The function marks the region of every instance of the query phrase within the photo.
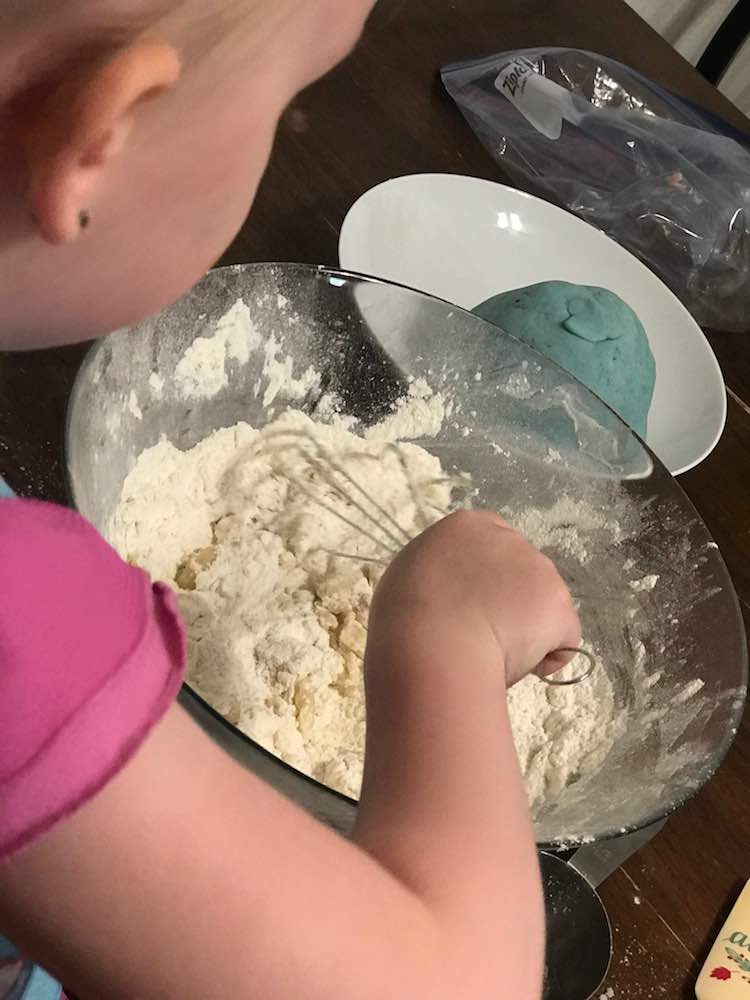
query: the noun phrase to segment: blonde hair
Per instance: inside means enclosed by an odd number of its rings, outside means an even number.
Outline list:
[[[259,25],[263,12],[280,4],[278,0],[183,0],[0,0],[0,62],[4,51],[11,53],[14,92],[18,93],[32,87],[42,79],[63,74],[67,69],[92,53],[105,57],[145,34],[158,34],[177,47],[186,70],[202,57],[214,51],[240,28],[249,32]]]

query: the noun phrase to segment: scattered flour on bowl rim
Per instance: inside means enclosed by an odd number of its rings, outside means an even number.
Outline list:
[[[165,439],[142,454],[128,477],[110,527],[109,536],[124,556],[177,588],[189,636],[189,682],[202,697],[234,725],[294,767],[353,798],[358,798],[362,775],[365,717],[362,663],[370,599],[381,571],[382,547],[309,498],[309,490],[321,490],[329,507],[340,503],[310,462],[311,449],[324,448],[411,536],[420,530],[425,510],[433,521],[456,506],[456,481],[447,479],[437,458],[410,440],[436,435],[446,411],[444,400],[419,379],[399,406],[379,424],[357,435],[349,417],[316,421],[292,409],[259,431],[243,423],[215,432],[189,451],[181,452]],[[586,684],[554,689],[531,676],[508,692],[512,728],[531,803],[538,806],[559,794],[569,782],[597,767],[610,750],[621,722],[606,671],[601,665]],[[226,382],[226,359],[249,349],[253,333],[240,315],[219,331],[214,343],[189,349],[174,375],[183,392],[218,392]],[[540,547],[558,546],[583,562],[587,552],[574,519],[582,517],[581,503],[561,496],[552,514],[529,510],[515,521],[519,530]],[[270,340],[266,345],[267,394],[299,398],[316,384],[310,374],[294,380],[291,369]]]

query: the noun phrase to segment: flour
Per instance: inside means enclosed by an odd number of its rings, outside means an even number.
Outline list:
[[[362,779],[365,715],[362,663],[372,591],[392,553],[410,537],[456,507],[460,481],[446,476],[437,457],[411,441],[436,435],[445,417],[445,402],[417,379],[399,408],[361,436],[353,432],[351,418],[316,421],[292,409],[259,431],[245,424],[219,430],[185,453],[165,440],[143,453],[127,479],[109,532],[120,553],[176,587],[190,637],[188,681],[217,711],[259,743],[305,773],[356,799]],[[538,807],[603,760],[617,735],[619,723],[609,679],[601,664],[590,680],[574,687],[553,688],[531,676],[509,692],[512,729],[532,805]],[[517,526],[536,540],[564,546],[582,561],[587,557],[579,525],[583,511],[563,496],[547,514],[529,511]],[[307,372],[295,378],[271,340],[264,371],[271,393],[307,392],[313,383]],[[223,360],[213,371],[200,368],[216,347],[203,345],[189,357],[209,387],[223,370]],[[347,506],[338,493],[344,476],[322,470],[341,469],[365,489]]]
[[[543,509],[530,506],[521,512],[510,508],[502,511],[515,529],[540,549],[565,553],[585,566],[590,557],[585,539],[594,531],[607,531],[613,544],[617,544],[622,535],[621,527],[608,511],[598,509],[582,499],[562,495],[551,507]]]
[[[246,364],[252,352],[260,346],[261,338],[254,326],[249,308],[240,298],[235,303],[219,321],[212,335],[195,339],[175,367],[174,380],[179,393],[186,398],[214,398],[228,383],[226,365],[228,360],[232,359],[241,365]]]
[[[279,393],[283,392],[286,397],[292,400],[300,400],[320,385],[320,376],[311,366],[296,379],[293,374],[293,359],[289,356],[281,357],[281,345],[272,334],[264,345],[264,353],[265,357],[263,371],[267,384],[263,398],[263,406],[268,407],[274,402]]]
[[[440,431],[446,412],[446,403],[441,395],[433,393],[425,379],[417,379],[409,386],[406,405],[402,405],[366,432],[368,439],[377,442],[386,443],[405,439],[432,438]]]
[[[151,395],[157,400],[162,398],[165,381],[158,373],[154,371],[149,375],[148,383],[151,390]]]
[[[616,710],[612,686],[602,665],[598,663],[597,668],[586,682],[573,686],[550,686],[531,675],[507,692],[514,741],[526,782],[529,799],[532,806],[557,798],[575,775],[592,772],[603,762],[624,724],[624,716]],[[587,664],[573,661],[559,676],[564,678],[579,675]]]
[[[142,420],[142,414],[135,391],[131,390],[128,399],[128,405],[127,403],[128,410],[138,421]]]

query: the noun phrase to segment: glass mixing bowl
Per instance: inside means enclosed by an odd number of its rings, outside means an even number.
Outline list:
[[[650,824],[680,805],[709,779],[731,744],[744,704],[747,672],[745,636],[737,600],[725,566],[702,521],[674,479],[631,431],[600,400],[560,369],[502,331],[447,303],[382,281],[312,266],[256,264],[214,270],[181,301],[155,318],[96,344],[82,365],[68,408],[67,465],[73,502],[105,535],[126,477],[140,453],[164,436],[186,450],[215,430],[243,420],[258,428],[289,404],[311,411],[322,392],[331,393],[365,425],[382,418],[418,376],[452,400],[455,416],[435,438],[420,442],[450,470],[470,473],[477,489],[476,505],[510,512],[549,506],[563,495],[606,514],[609,526],[587,532],[585,564],[551,542],[551,553],[578,600],[586,638],[603,660],[627,723],[603,763],[546,803],[535,818],[538,843],[555,847],[612,836]],[[247,304],[261,345],[273,337],[298,374],[312,366],[322,379],[301,401],[277,396],[269,407],[263,404],[263,349],[252,351],[246,363],[226,359],[226,384],[210,398],[185,398],[174,379],[176,365],[196,338],[214,335],[218,321],[240,297]],[[319,818],[345,833],[352,825],[357,804],[296,771],[238,731],[186,686],[181,698],[196,718],[233,756]]]

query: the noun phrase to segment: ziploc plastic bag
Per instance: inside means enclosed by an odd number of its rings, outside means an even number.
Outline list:
[[[448,66],[442,70],[443,83],[486,148],[513,179],[571,210],[638,256],[665,281],[702,325],[725,330],[750,330],[750,136],[661,87],[622,64],[601,55],[573,49],[541,48],[506,52],[486,58]]]

